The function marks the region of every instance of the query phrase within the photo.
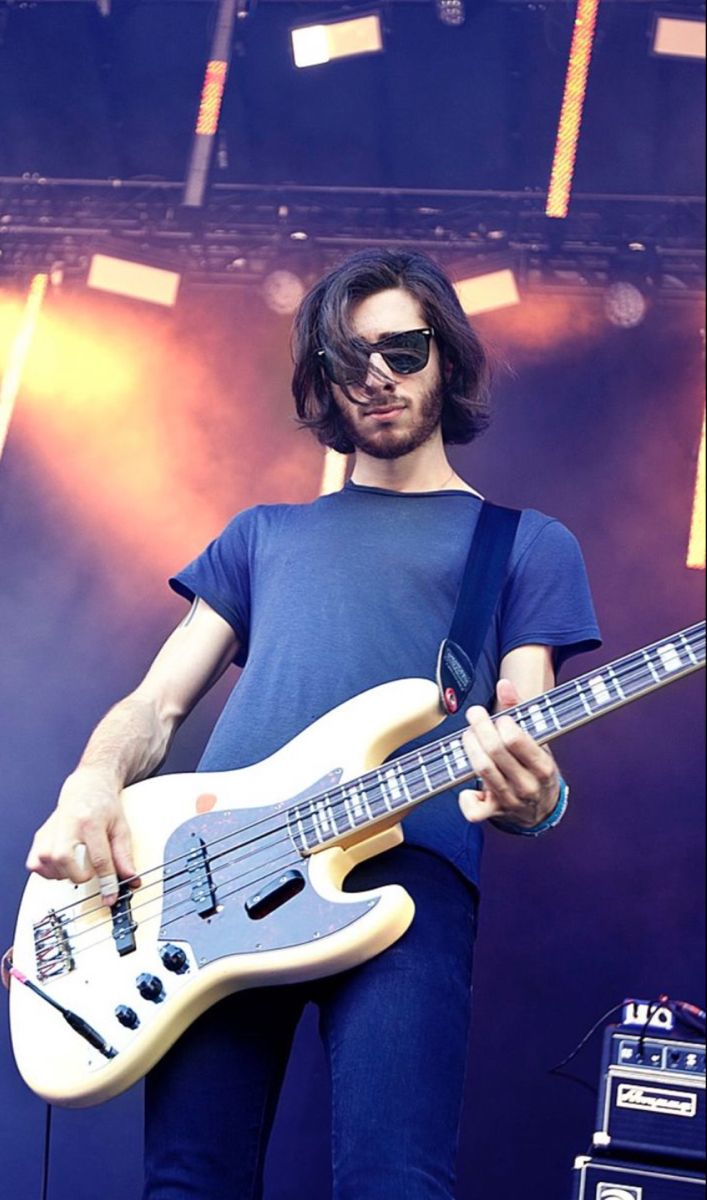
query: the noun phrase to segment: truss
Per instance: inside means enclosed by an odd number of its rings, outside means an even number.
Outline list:
[[[665,299],[678,300],[703,296],[705,289],[705,202],[703,197],[576,195],[567,221],[549,220],[544,213],[546,197],[542,192],[480,192],[253,185],[215,185],[204,209],[196,213],[181,208],[183,184],[176,182],[103,180],[55,180],[36,178],[0,178],[0,283],[24,282],[38,272],[61,270],[67,282],[84,278],[93,252],[113,253],[180,272],[186,285],[242,286],[259,280],[275,269],[290,269],[305,278],[314,277],[353,249],[374,245],[415,246],[428,251],[456,277],[512,265],[525,289],[585,291],[600,288],[627,270],[648,281]]]

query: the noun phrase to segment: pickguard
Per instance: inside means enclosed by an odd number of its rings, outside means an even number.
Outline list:
[[[370,898],[357,903],[350,894],[340,904],[322,898],[309,880],[309,859],[300,855],[286,828],[287,811],[298,802],[320,794],[338,783],[343,771],[335,770],[295,797],[274,805],[220,810],[198,814],[174,830],[165,847],[165,864],[160,940],[189,943],[200,967],[226,956],[280,950],[307,944],[349,927],[372,908]],[[246,904],[265,887],[277,884],[279,876],[294,870],[302,873],[305,888],[267,916],[255,921],[246,911]],[[215,900],[211,914],[200,917],[194,897],[196,871],[189,872],[187,862],[205,846],[205,864]]]

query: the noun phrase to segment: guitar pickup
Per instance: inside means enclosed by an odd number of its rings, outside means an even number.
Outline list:
[[[118,899],[111,910],[112,926],[112,934],[120,958],[136,951],[135,932],[138,924],[133,919],[131,907],[132,892],[127,882],[120,883]]]
[[[205,839],[198,837],[196,848],[188,854],[186,864],[191,884],[191,897],[198,915],[203,918],[208,918],[217,912],[216,892],[214,887],[207,847]]]

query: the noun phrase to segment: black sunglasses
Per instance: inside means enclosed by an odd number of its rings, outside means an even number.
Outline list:
[[[430,345],[435,332],[431,327],[392,334],[376,343],[366,343],[366,351],[369,356],[374,353],[380,354],[387,366],[394,374],[409,375],[422,371],[429,363]],[[334,365],[327,349],[320,349],[315,352],[327,376],[334,383],[338,382],[334,372]]]

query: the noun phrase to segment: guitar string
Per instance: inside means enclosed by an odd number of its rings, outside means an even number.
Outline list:
[[[429,746],[424,749],[429,750],[437,747],[441,747],[441,753],[434,758],[428,757],[425,762],[425,766],[430,777],[435,786],[439,785],[441,787],[446,785],[451,787],[454,782],[459,782],[459,779],[449,779],[446,774],[449,770],[449,768],[444,751],[449,748],[449,743],[446,738],[433,746]],[[277,845],[285,843],[289,840],[292,840],[290,835],[288,826],[284,825],[269,831],[270,837],[268,837],[268,833],[264,833],[257,839],[251,839],[251,841],[246,843],[236,844],[222,851],[218,855],[214,855],[214,858],[220,858],[233,852],[236,853],[247,845],[252,844],[256,841],[261,840],[268,838],[267,847],[268,849],[272,849]],[[383,768],[379,768],[374,772],[369,773],[367,777],[365,776],[361,777],[356,781],[351,781],[351,785],[361,782],[362,783],[365,778],[371,779],[376,787],[382,791],[382,782],[380,778],[380,773]],[[336,808],[341,812],[341,805],[345,804],[345,800],[337,800],[331,794],[325,793],[322,798],[326,800],[328,798],[330,801],[330,811],[332,806]],[[407,759],[417,758],[417,755],[408,755],[396,760],[391,760],[390,764],[387,764],[389,770],[395,768],[399,769],[402,763]],[[74,918],[68,918],[65,923],[67,924],[74,923],[81,919],[89,916],[93,912],[101,910],[97,908],[87,913],[82,913]],[[288,832],[288,838],[279,839],[274,845],[271,838],[276,832],[287,830]],[[233,858],[223,865],[220,869],[234,865],[246,857],[251,857],[254,852],[249,855],[241,856],[241,859]],[[433,777],[434,772],[441,763],[444,774],[437,782]],[[277,814],[271,814],[269,818],[268,817],[264,818],[259,822],[254,823],[254,828],[255,825],[267,823],[267,821],[276,819]],[[583,711],[583,706],[579,703],[574,703],[573,706],[580,715]],[[416,761],[415,764],[414,769],[422,778],[422,768]],[[378,815],[381,820],[391,813],[387,808]],[[293,810],[284,810],[287,811],[294,811],[294,809],[300,808],[308,803],[307,801],[301,801],[296,805],[295,805]],[[215,842],[211,844],[212,846],[227,839],[230,835],[224,835],[224,837],[215,840]],[[140,905],[138,905],[136,911],[145,906],[144,905],[153,902],[147,899]],[[78,907],[78,903],[85,903],[85,901],[77,902],[73,905],[67,906],[65,910],[59,910],[62,911],[68,911],[69,908],[74,907]],[[157,867],[151,869],[143,874],[155,872],[159,870],[163,870],[163,867]],[[163,892],[163,896],[176,889],[172,887]],[[317,798],[313,798],[309,801],[310,807],[313,806]],[[625,675],[624,678],[623,683],[628,685],[628,679]],[[149,887],[155,886],[160,881],[155,881],[155,884],[146,885]],[[82,936],[80,932],[73,934],[74,937]],[[335,845],[336,839],[327,839]],[[645,666],[640,673],[643,675],[645,674]],[[571,685],[562,685],[562,689],[569,687]],[[456,739],[453,737],[449,740],[453,743]],[[637,657],[633,655],[628,657],[629,659]],[[343,836],[340,831],[338,837]],[[573,684],[578,681],[571,681],[571,684]],[[517,706],[520,710],[524,705],[521,706]],[[95,927],[91,926],[91,930],[93,931]],[[625,658],[622,662],[627,662]],[[468,779],[464,783],[469,783]],[[430,789],[426,789],[428,794]],[[182,856],[186,859],[187,855]],[[175,858],[174,862],[179,861]],[[303,814],[305,818],[306,820],[306,814]],[[392,813],[396,810],[393,808]],[[207,845],[205,848],[210,849]],[[340,791],[344,791],[341,787]],[[421,802],[420,798],[417,802]],[[403,807],[407,808],[407,804]],[[371,818],[375,821],[375,817]],[[231,881],[223,881],[226,883]],[[551,695],[551,692],[546,695]],[[184,871],[179,874],[184,874]],[[503,714],[496,714],[499,716]],[[299,861],[301,861],[301,854]],[[110,923],[112,926],[112,919]],[[375,798],[377,801],[378,797]],[[542,699],[542,697],[537,699]]]
[[[283,837],[274,842],[269,841],[259,849],[233,859],[225,859],[211,874],[214,877],[236,865],[243,863],[246,859],[251,858],[266,850],[270,851],[275,849],[279,846],[287,846],[287,856],[291,854],[293,847],[290,837]],[[147,907],[189,887],[189,879],[184,879],[181,883],[164,888],[161,894],[144,899],[142,903],[130,909],[133,917]],[[74,940],[95,932],[100,929],[112,927],[113,923],[111,917],[101,922],[89,925],[86,929],[75,932],[72,936]],[[254,870],[258,870],[265,866],[269,866],[271,862],[275,862],[279,860],[274,858],[248,868],[247,874]],[[235,877],[218,882],[219,888],[232,882]],[[298,865],[302,865],[302,859],[299,855],[296,861]],[[169,879],[170,886],[174,884],[174,876]],[[112,931],[110,938],[104,939],[104,943],[110,941],[113,936]],[[185,903],[186,898],[178,902]],[[165,907],[164,912],[171,911]],[[193,907],[193,900],[189,897]],[[101,910],[92,910],[94,913]],[[75,922],[80,918],[74,918]]]
[[[224,901],[239,893],[256,887],[261,883],[289,867],[301,867],[302,857],[289,858],[289,849],[285,854],[268,860],[263,866],[270,866],[270,870],[255,879],[244,881],[242,873],[219,882],[218,900]],[[156,913],[143,915],[140,920],[140,924],[143,928],[151,921],[159,917],[163,928],[183,920],[195,911],[192,899],[185,897],[175,903],[163,907]],[[111,941],[112,934],[94,943],[81,947],[76,953],[76,957]],[[139,907],[144,908],[160,899],[157,895]],[[229,884],[238,882],[238,886],[230,891],[223,891]],[[237,858],[225,862],[224,867],[231,866],[239,861]],[[251,874],[258,867],[251,867],[246,874]],[[282,838],[280,845],[287,840]],[[177,914],[169,917],[170,912]]]
[[[219,882],[220,898],[226,899],[238,893],[251,887],[256,887],[258,883],[285,869],[288,865],[295,866],[301,865],[301,856],[295,859],[289,859],[287,863],[281,864],[281,858],[288,859],[289,850],[288,854],[279,856],[277,859],[270,859],[261,866],[268,866],[272,863],[277,864],[266,875],[262,876],[255,880],[250,880],[244,884],[240,883],[241,875],[235,876]],[[164,916],[171,912],[174,912],[180,905],[187,904],[187,910],[165,922],[163,920],[163,925],[168,925],[189,915],[190,907],[193,912],[193,901],[190,906],[189,899],[185,898],[176,903],[168,906],[161,909],[159,914],[154,914],[151,916],[143,916],[140,923],[144,925],[148,921],[155,919],[159,915]],[[272,850],[276,845],[288,843],[289,838],[284,838],[273,844],[270,840],[266,845],[248,855],[229,859],[222,863],[218,870],[222,871],[242,862],[244,857],[252,857],[253,854],[261,852],[266,849]],[[99,945],[110,941],[110,938],[106,938],[99,942],[95,943],[90,946],[81,948],[77,953],[82,953],[90,949],[94,949]],[[222,889],[239,880],[239,887],[229,892],[224,893]],[[149,904],[155,903],[161,897],[153,897],[152,899],[144,901],[142,905],[137,907],[144,908]],[[95,932],[102,927],[98,925],[82,932]],[[165,891],[162,896],[168,895],[172,892],[178,890],[178,888],[172,888]],[[248,875],[259,867],[255,866],[250,868]],[[443,785],[450,782],[445,778],[440,781]],[[218,857],[224,858],[228,852],[224,851]],[[81,932],[74,934],[75,938],[82,936]],[[238,850],[238,845],[232,848]]]
[[[227,899],[241,891],[255,889],[272,877],[292,867],[301,865],[301,859],[291,859],[289,850],[280,857],[285,861],[277,859],[270,860],[274,864],[270,870],[254,879],[242,884],[232,891],[220,895],[219,899]],[[164,918],[185,904],[187,900],[179,900],[174,903],[142,917],[139,926],[144,929],[151,921],[159,920],[163,929],[194,914],[193,901],[191,907],[165,920]],[[110,943],[113,939],[111,935],[81,947],[73,958],[78,959],[79,955],[84,955]],[[234,876],[222,882],[222,888],[240,880],[240,876]],[[153,904],[161,898],[155,897],[147,904]],[[101,926],[82,932],[96,932]],[[258,923],[254,920],[254,926]]]
[[[238,857],[229,859],[221,865],[220,870],[226,869],[238,863],[243,861],[247,857],[252,857],[255,852],[251,852],[251,854],[245,856],[241,855],[240,860]],[[237,844],[227,850],[222,852],[218,855],[213,857],[218,858],[223,858],[233,850],[237,853],[242,847]],[[285,843],[289,839],[285,838],[283,839],[279,839],[274,845],[270,838],[267,843],[267,848],[271,851],[277,845]],[[138,906],[138,909],[144,908],[146,904],[151,903],[153,900],[145,899],[142,904]],[[439,783],[442,785],[447,785],[450,781],[444,776]],[[166,889],[162,896],[167,895],[172,891],[178,890],[174,887]],[[79,932],[75,933],[74,936],[76,938],[82,935],[80,930]],[[80,919],[80,916],[85,916],[88,914],[82,914],[73,920],[76,921]],[[449,768],[445,762],[444,768],[445,772]],[[231,880],[224,881],[224,884],[219,884],[222,886],[227,883],[232,881]],[[381,815],[381,819],[387,814],[383,813]],[[279,830],[273,830],[273,833],[277,832]],[[91,931],[94,931],[94,927],[91,927]],[[379,787],[381,785],[379,780]],[[262,849],[266,848],[264,845]],[[280,828],[285,828],[284,826]],[[274,859],[270,861],[275,861]],[[177,886],[182,886],[181,884]]]
[[[544,700],[552,708],[556,710],[564,703],[563,694],[569,692],[569,699],[575,712],[583,717],[586,711],[581,699],[576,693],[577,686],[596,678],[597,673],[589,672],[584,676],[570,681],[566,684],[561,685],[547,693],[506,711],[505,714],[494,714],[494,720],[503,715],[507,715],[518,718],[522,721],[530,719],[522,710],[526,707],[530,707],[536,704],[540,706]],[[435,743],[431,743],[421,749],[426,756],[425,766],[434,768],[440,757],[444,758],[444,753],[456,739],[452,736]],[[640,657],[638,675],[643,678],[650,677],[650,671],[646,671],[645,655],[658,647],[661,643],[657,643],[643,651],[638,651],[620,660],[619,665],[627,665]],[[288,808],[282,808],[287,813],[295,812],[307,803],[311,805],[331,797],[335,789],[330,792],[324,792],[314,797],[301,799]],[[704,624],[700,624],[664,640],[664,644],[683,638],[687,640],[693,636],[704,634]],[[396,763],[396,768],[400,770],[410,763],[417,769],[417,761],[419,752],[413,752],[392,761],[388,769],[392,769],[392,763]],[[375,777],[380,775],[381,767],[360,777],[355,781],[349,781],[348,787],[353,786],[354,782],[362,785],[370,780],[376,786],[380,786],[380,779]],[[241,834],[277,819],[278,814],[271,814],[241,829]],[[160,864],[141,873],[141,877],[163,870],[165,866],[170,865],[182,858],[186,859],[190,852],[186,853],[165,864]],[[624,670],[624,677],[620,681],[622,686],[631,686],[634,681]],[[229,838],[232,834],[227,834],[209,844],[213,846]],[[96,893],[79,903],[85,903],[93,899],[100,899],[100,894]],[[613,668],[610,664],[597,674],[609,674]],[[67,911],[72,907],[78,907],[78,902],[58,911],[58,915]],[[276,830],[264,831],[261,836],[265,837],[270,833],[278,832]],[[551,704],[549,699],[553,696],[557,697],[555,704]],[[591,716],[601,716],[602,710],[598,710]],[[99,910],[104,905],[98,904],[95,911]],[[671,682],[669,676],[663,682]],[[280,826],[279,829],[285,829],[287,826]],[[249,845],[250,841],[242,844]],[[700,665],[690,663],[691,666]],[[130,879],[123,881],[129,883]]]
[[[626,666],[634,660],[640,658],[638,675],[643,678],[652,677],[650,671],[646,668],[645,655],[658,650],[661,645],[666,645],[683,637],[687,640],[693,636],[704,636],[704,622],[665,639],[661,643],[656,643],[644,650],[637,651],[619,660],[614,664],[609,664],[598,672],[589,672],[555,688],[550,691],[512,708],[502,713],[494,714],[494,721],[502,715],[506,715],[528,721],[528,716],[521,711],[526,707],[539,706],[544,702],[554,709],[558,709],[560,703],[564,703],[562,694],[568,691],[570,700],[578,713],[582,715],[585,710],[581,700],[576,694],[577,684],[581,687],[583,683],[591,681],[599,675],[609,674],[615,666]],[[435,743],[430,743],[421,749],[424,753],[429,754],[440,749],[441,755],[456,738],[452,735]],[[324,792],[310,798],[304,797],[296,802],[289,808],[282,808],[287,813],[294,812],[302,805],[324,800],[329,796],[330,792]],[[140,877],[163,870],[165,866],[170,865],[182,858],[187,859],[189,851],[169,862],[157,865],[142,872]],[[415,763],[419,752],[413,752],[392,761],[399,769],[405,766],[407,762]],[[277,818],[277,814],[270,814],[245,827],[239,832],[244,833]],[[364,780],[371,779],[376,783],[375,777],[383,768],[382,766],[362,776],[355,781],[349,781],[348,786],[352,786],[354,782],[363,783]],[[629,675],[624,674],[624,678],[620,680],[621,685],[631,686],[634,681]],[[79,903],[85,903],[91,900],[100,898],[100,893],[95,893]],[[77,906],[78,902],[56,911],[58,916],[72,907]],[[228,839],[231,835],[227,834],[211,843],[215,846],[220,841]],[[425,766],[434,765],[433,759],[427,759]],[[551,705],[550,700],[553,696],[557,698],[555,703]],[[602,714],[602,710],[598,710],[593,716],[598,716]],[[667,683],[671,681],[668,675],[663,682]],[[129,883],[129,878],[122,882]],[[693,667],[700,665],[690,663]],[[97,910],[104,906],[98,905]],[[285,825],[278,828],[284,829]],[[133,875],[132,879],[138,878]],[[691,645],[690,649],[695,650]]]
[[[427,752],[440,750],[432,756],[428,753],[425,759],[425,767],[429,775],[431,780],[436,786],[438,782],[440,787],[444,785],[452,786],[459,779],[448,779],[446,773],[439,781],[434,780],[434,772],[440,764],[444,772],[448,773],[449,767],[445,752],[449,749],[449,745],[458,739],[453,736],[448,739],[443,739],[437,743],[431,744],[422,749]],[[276,845],[292,840],[288,825],[286,824],[265,832],[257,838],[245,843],[236,844],[221,851],[218,855],[214,855],[214,859],[220,858],[233,852],[237,853],[246,846],[260,840],[268,839],[267,845],[270,850]],[[333,807],[338,810],[338,814],[342,812],[342,806],[345,806],[346,798],[339,800],[331,793],[323,793],[321,797],[315,797],[308,800],[300,801],[291,808],[282,810],[288,813],[296,811],[309,804],[311,817],[311,809],[318,800],[329,800],[329,810]],[[422,766],[416,760],[417,754],[409,754],[398,759],[393,760],[387,765],[388,771],[396,770],[399,771],[406,761],[412,761],[414,765],[413,770],[417,772],[423,780],[423,773]],[[349,788],[357,784],[363,785],[364,780],[371,780],[376,788],[382,789],[383,785],[379,775],[385,768],[381,767],[372,772],[370,772],[354,781],[350,781]],[[572,707],[576,713],[581,715],[585,712],[584,707],[578,697],[571,695]],[[165,867],[179,861],[179,858],[187,858],[190,851],[187,854],[177,857],[169,863],[153,868],[148,869],[144,874],[154,873],[158,871],[163,871]],[[80,913],[75,917],[66,919],[65,924],[70,924],[87,917],[93,912],[101,910],[102,905],[86,913]],[[239,832],[245,832],[249,828],[254,828],[260,825],[276,819],[279,814],[272,814],[268,817],[263,818],[259,821]],[[273,834],[287,830],[288,838],[284,838],[273,844],[271,840]],[[554,690],[556,692],[568,690],[582,680],[572,680],[569,684],[563,685],[559,688]],[[227,834],[211,843],[206,845],[205,848],[207,850],[232,836]],[[515,710],[507,710],[506,714],[496,714],[496,717],[503,715],[513,715],[513,712],[519,713],[525,706],[525,704],[517,706]],[[245,857],[252,857],[252,851],[251,855],[241,856],[241,858],[230,859],[223,867],[231,866],[240,861]],[[395,809],[391,810],[386,809],[379,814],[379,819],[383,819],[388,815],[394,814]],[[85,901],[80,901],[66,907],[58,912],[66,912],[71,908],[87,902]],[[554,692],[546,693],[546,697],[539,697],[529,703],[540,703],[544,698],[549,698]],[[622,685],[630,686],[630,681],[626,673],[621,681]],[[639,654],[643,655],[643,652],[636,652],[636,654],[630,656],[622,661],[626,663]],[[136,912],[145,904],[153,902],[150,900],[145,900],[142,904],[137,906]],[[643,663],[640,674],[645,678],[645,663]],[[176,889],[173,887],[163,892],[163,896]],[[156,880],[154,883],[146,886],[150,887],[155,886],[160,881]],[[596,673],[592,677],[592,673],[588,673],[588,678],[596,677]],[[74,938],[82,935],[79,933],[74,933]],[[334,844],[337,839],[328,839]],[[608,672],[610,668],[605,668],[603,673]],[[467,784],[470,782],[467,778],[464,782]],[[112,919],[105,924],[112,924]],[[343,787],[336,790],[344,791]],[[557,708],[557,703],[552,707]],[[88,902],[94,897],[89,897]],[[183,875],[185,871],[178,873]],[[599,715],[600,710],[595,715]],[[407,808],[407,803],[403,807]],[[339,832],[339,837],[343,835]],[[303,815],[306,820],[306,814]],[[423,801],[419,800],[418,803]]]

